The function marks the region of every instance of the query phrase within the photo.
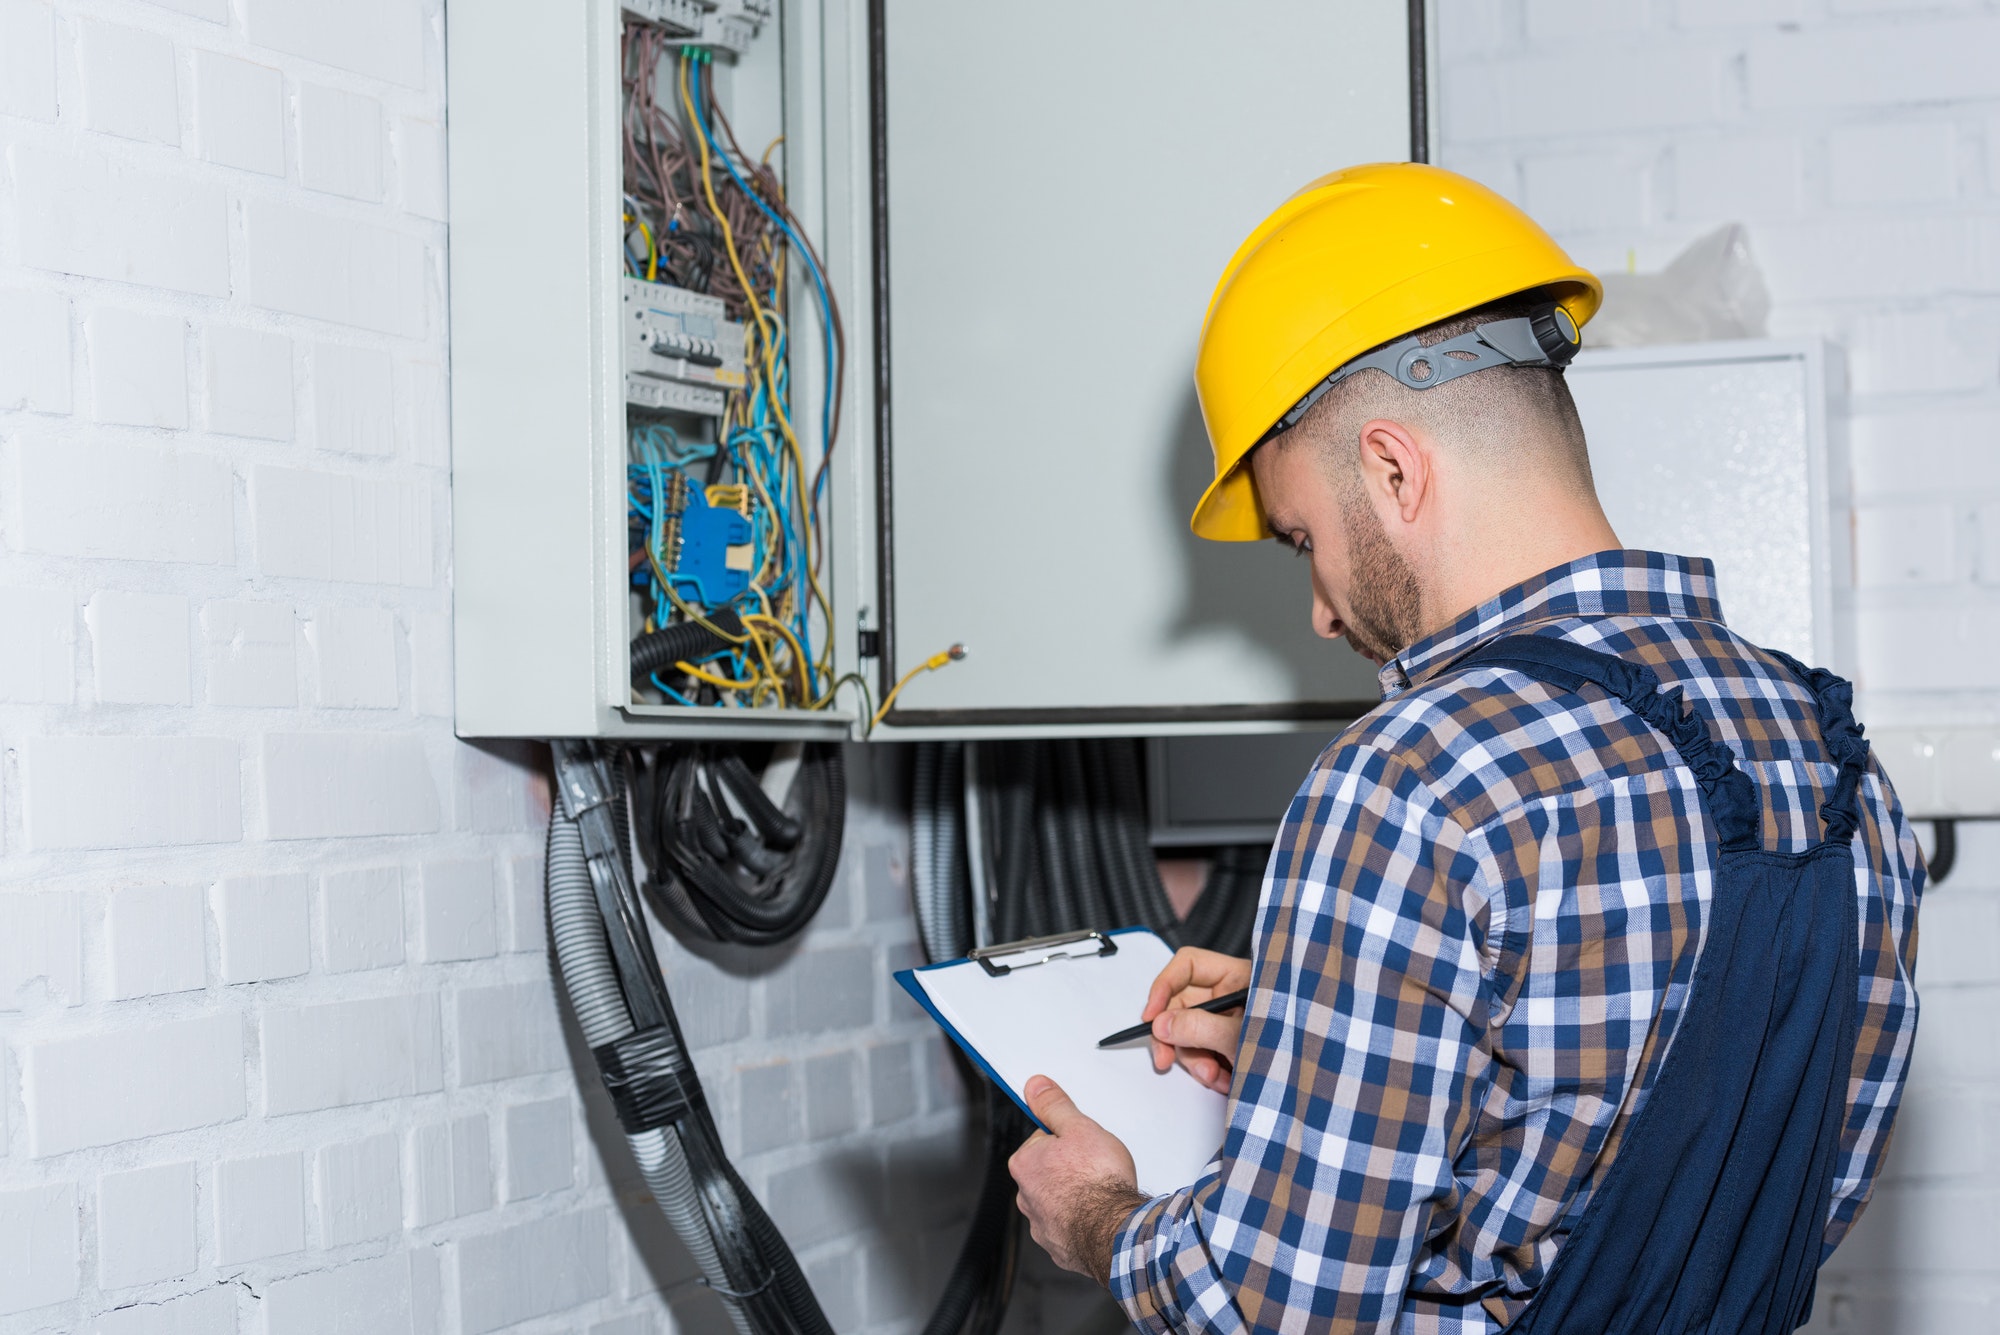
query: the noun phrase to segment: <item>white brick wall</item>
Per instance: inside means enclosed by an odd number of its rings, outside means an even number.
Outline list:
[[[1773,332],[1820,335],[1846,346],[1851,362],[1849,456],[1836,471],[1837,523],[1852,526],[1854,578],[1836,613],[1852,625],[1863,718],[1883,725],[2000,719],[2000,113],[2000,7],[1986,0],[1930,4],[1850,0],[1439,0],[1441,162],[1491,183],[1544,220],[1583,263],[1657,269],[1692,238],[1724,222],[1744,221],[1774,297]],[[1873,1209],[1823,1274],[1813,1331],[1933,1335],[2000,1328],[2000,1264],[1959,1239],[1982,1236],[2000,1201],[2000,1076],[1990,1018],[2000,995],[2000,829],[1962,826],[1958,870],[1926,903],[1918,979],[1924,1008],[1916,1065],[1886,1177]]]
[[[437,0],[0,0],[0,1335],[60,1330],[112,1335],[450,1335],[501,1328],[623,1335],[713,1329],[715,1316],[653,1212],[553,1000],[539,897],[546,758],[535,748],[462,746],[450,728],[442,6]],[[936,1183],[891,1141],[937,1145],[964,1117],[931,1026],[889,994],[885,969],[913,954],[904,893],[894,880],[893,757],[855,755],[849,852],[840,883],[802,948],[718,964],[660,942],[722,1128],[749,1179],[796,1230],[842,1330],[911,1325],[958,1242],[952,1205],[909,1208]],[[770,1139],[743,1092],[771,1068],[799,1092],[792,1135]],[[825,1216],[801,1190],[841,1181],[848,1206]]]

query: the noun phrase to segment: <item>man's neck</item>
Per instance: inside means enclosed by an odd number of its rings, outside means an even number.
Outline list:
[[[1441,543],[1423,598],[1425,636],[1435,633],[1500,593],[1549,570],[1622,545],[1596,501],[1568,498],[1551,505],[1543,497],[1523,498],[1518,508],[1484,507],[1478,522],[1454,524],[1451,540]]]

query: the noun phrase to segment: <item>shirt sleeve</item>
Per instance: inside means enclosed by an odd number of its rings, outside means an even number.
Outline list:
[[[1481,1043],[1488,1021],[1477,930],[1462,890],[1475,873],[1462,830],[1408,766],[1362,741],[1335,745],[1295,798],[1267,874],[1253,964],[1253,987],[1233,1083],[1222,1155],[1193,1187],[1149,1202],[1130,1217],[1116,1239],[1110,1284],[1127,1317],[1147,1331],[1393,1331],[1417,1252],[1435,1210],[1455,1199],[1453,1164],[1489,1075]]]

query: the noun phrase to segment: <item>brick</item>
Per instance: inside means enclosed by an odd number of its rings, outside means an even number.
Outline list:
[[[23,549],[52,555],[223,564],[234,560],[232,477],[227,462],[212,456],[121,443],[23,440],[16,451],[10,531]]]
[[[1871,691],[1908,690],[2000,690],[2000,609],[1975,604],[1961,607],[1929,607],[1865,608],[1856,613],[1860,667],[1857,684]]]
[[[303,873],[225,878],[213,889],[212,902],[220,943],[221,980],[229,985],[286,978],[304,974],[310,967],[308,912],[311,878]]]
[[[419,714],[431,717],[450,717],[453,712],[451,629],[449,618],[437,613],[415,613],[406,617],[411,667],[412,706]]]
[[[788,969],[771,977],[767,984],[767,1025],[772,1036],[865,1026],[872,1021],[877,980],[872,950],[857,946],[808,951],[793,958]]]
[[[407,1157],[406,1226],[410,1228],[426,1227],[454,1217],[450,1128],[442,1122],[416,1127],[410,1134]]]
[[[226,23],[229,17],[229,0],[150,0],[150,2],[195,17],[218,23]]]
[[[84,620],[90,634],[97,700],[102,703],[187,705],[191,701],[188,603],[182,596],[99,590],[84,608]]]
[[[120,736],[33,737],[26,744],[26,832],[29,847],[38,850],[73,848],[116,848],[230,842],[242,838],[240,765],[236,742],[224,738]]]
[[[855,1251],[835,1251],[803,1263],[803,1270],[823,1311],[834,1330],[858,1330],[865,1326],[866,1320],[861,1302],[861,1257]]]
[[[315,441],[318,448],[360,455],[388,455],[395,447],[395,411],[393,365],[387,351],[335,344],[317,344],[312,351]]]
[[[1923,930],[1921,980],[1927,990],[1939,985],[2000,983],[2000,955],[1991,949],[1991,942],[2000,939],[2000,896],[1991,891],[1966,889],[1953,884],[1948,891],[1925,897],[1922,919]]]
[[[1799,141],[1786,136],[1734,133],[1718,138],[1689,137],[1677,140],[1672,150],[1673,174],[1672,217],[1705,228],[1729,221],[1793,217],[1802,207],[1803,167]]]
[[[1929,1274],[1935,1284],[1947,1275],[1991,1277],[1997,1261],[1978,1241],[1977,1220],[1991,1210],[1988,1195],[1982,1186],[1898,1183],[1879,1187],[1849,1242],[1848,1268],[1895,1274]],[[1926,1329],[1898,1324],[1875,1329]],[[1932,1330],[1952,1330],[1950,1325],[1927,1327]],[[1977,1324],[1956,1329],[1979,1329]]]
[[[151,885],[120,888],[110,894],[106,918],[110,991],[114,1000],[200,989],[206,984],[205,938],[200,889],[192,886]]]
[[[439,362],[425,359],[398,362],[399,402],[403,410],[399,423],[399,438],[410,457],[420,464],[441,468],[449,465],[449,392],[444,368]]]
[[[475,831],[486,833],[546,830],[549,807],[545,756],[538,744],[505,739],[457,749],[455,759],[462,810]]]
[[[814,1141],[847,1134],[858,1128],[860,1119],[856,1096],[857,1060],[852,1052],[839,1052],[811,1058],[804,1063],[805,1115],[807,1136]]]
[[[442,1060],[438,997],[432,992],[265,1010],[262,1019],[263,1089],[266,1111],[274,1115],[356,1104],[432,1092],[442,1087]]]
[[[464,1331],[475,1335],[575,1307],[609,1293],[607,1217],[601,1208],[524,1223],[459,1242],[459,1301]]]
[[[50,1040],[24,1047],[22,1087],[32,1154],[43,1156],[236,1120],[245,1114],[242,1021],[235,1013],[221,1013],[148,1026],[119,1028],[72,1038]]]
[[[743,1067],[736,1074],[739,1095],[737,1153],[752,1155],[798,1143],[803,1132],[798,1082],[793,1066],[786,1061]]]
[[[1849,345],[1852,388],[1856,394],[1919,393],[1977,388],[1993,384],[2000,365],[2000,306],[1984,302],[1942,300],[1916,310],[1885,312],[1858,319]]]
[[[549,979],[538,979],[533,982],[461,989],[453,997],[460,1083],[470,1085],[566,1068],[567,1058]]]
[[[205,604],[200,614],[207,701],[217,706],[289,707],[298,703],[292,608],[283,604],[247,601],[226,601]]]
[[[1576,44],[1581,40],[1640,31],[1646,27],[1646,7],[1638,5],[1602,4],[1592,0],[1525,0],[1526,31],[1529,43],[1539,45]]]
[[[305,1197],[303,1156],[298,1153],[281,1153],[226,1161],[217,1166],[215,1177],[215,1234],[218,1260],[226,1265],[302,1251],[305,1246]]]
[[[425,333],[428,275],[424,243],[403,233],[273,200],[245,200],[248,299],[256,305],[307,317],[409,337]]]
[[[341,1246],[382,1237],[399,1231],[402,1225],[402,1200],[397,1137],[386,1132],[356,1142],[322,1147],[316,1154],[316,1184],[321,1242],[328,1246]]]
[[[202,158],[213,163],[283,177],[285,170],[283,80],[278,70],[263,65],[202,50],[195,55],[194,93],[196,133]]]
[[[880,1217],[880,1173],[871,1172],[856,1173],[835,1159],[821,1158],[771,1173],[764,1196],[773,1219],[793,1248],[803,1251],[858,1230],[864,1220]]]
[[[511,952],[544,953],[547,948],[547,940],[543,858],[539,855],[521,855],[508,860],[507,895],[508,907],[505,949]]]
[[[36,0],[0,0],[0,114],[51,122],[57,117],[57,96],[54,13],[52,7]]]
[[[1799,21],[1803,14],[1804,0],[1679,0],[1674,10],[1675,24],[1682,27],[1754,25],[1769,25]]]
[[[1990,503],[1978,507],[1974,513],[1978,542],[1975,559],[1975,575],[1980,582],[1991,585],[2000,582],[2000,506]]]
[[[79,1212],[75,1186],[68,1182],[0,1192],[0,1314],[28,1311],[74,1297],[79,1290]]]
[[[294,406],[290,341],[282,335],[237,327],[211,326],[203,333],[204,419],[209,430],[223,434],[277,440],[292,439]]]
[[[324,924],[324,963],[329,972],[344,972],[384,967],[401,963],[404,958],[403,914],[400,869],[392,866],[328,872],[322,884],[322,920]]]
[[[63,1005],[75,1005],[81,998],[82,954],[80,895],[72,892],[37,892],[15,889],[0,893],[0,1013],[42,1000]]]
[[[746,1037],[751,1031],[750,990],[746,982],[705,959],[678,949],[667,952],[662,962],[673,989],[675,1006],[688,1047],[695,1052]]]
[[[299,733],[267,735],[262,744],[263,797],[269,838],[280,839],[428,833],[439,829],[439,802],[420,735],[408,733]]]
[[[332,607],[321,610],[304,628],[307,640],[314,650],[318,682],[318,701],[322,706],[353,708],[395,708],[399,702],[395,615],[389,609],[370,607]]]
[[[315,0],[248,0],[248,23],[251,40],[260,45],[413,88],[424,87],[425,44],[421,10],[393,0],[351,0],[334,11]]]
[[[1512,152],[1499,150],[1483,151],[1454,146],[1443,159],[1442,165],[1483,184],[1518,205],[1524,204],[1525,198],[1518,161]]]
[[[428,219],[443,221],[446,216],[446,174],[445,141],[442,127],[435,122],[403,118],[397,122],[393,140],[401,205],[406,211]]]
[[[1570,134],[1581,124],[1601,132],[1696,125],[1715,120],[1722,106],[1723,57],[1704,49],[1669,46],[1650,49],[1646,61],[1618,60],[1577,61],[1573,55],[1531,57],[1460,66],[1453,72],[1452,95],[1441,104],[1446,138],[1471,143],[1526,136]]]
[[[1907,1093],[1901,1104],[1894,1127],[1894,1135],[1883,1171],[1884,1180],[1901,1181],[1925,1178],[1962,1178],[1993,1171],[1996,1138],[1988,1120],[2000,1111],[1989,1094],[1921,1089]]]
[[[639,1313],[592,1324],[588,1329],[588,1335],[656,1335],[656,1328],[649,1314]],[[816,1295],[821,1297],[823,1308],[825,1304],[824,1293],[821,1289],[815,1272],[814,1276],[809,1277],[814,1286]],[[836,1320],[832,1320],[835,1329],[847,1328]],[[829,1312],[830,1321],[833,1315]]]
[[[169,144],[179,144],[179,121],[174,52],[171,41],[162,34],[86,19],[79,24],[78,51],[84,97],[84,120],[87,128],[133,139]]]
[[[1958,149],[1954,127],[1944,122],[1841,126],[1828,134],[1828,189],[1834,204],[1870,206],[1946,202],[1958,196]]]
[[[452,1120],[450,1127],[453,1203],[454,1214],[460,1217],[490,1209],[494,1202],[493,1165],[488,1121],[484,1114],[476,1113]]]
[[[400,1253],[391,1254],[273,1282],[262,1290],[262,1306],[268,1335],[358,1335],[362,1332],[402,1332],[411,1329],[412,1301],[409,1260]]]
[[[918,1106],[914,1049],[907,1043],[894,1043],[875,1046],[867,1050],[871,1126],[882,1127],[895,1125],[915,1115]]]
[[[1904,299],[1911,292],[1947,290],[1962,283],[1967,275],[1983,273],[2000,235],[2000,225],[1981,218],[1900,213],[1865,217],[1831,217],[1808,222],[1767,224],[1759,228],[1755,241],[1758,262],[1774,300],[1780,303],[1864,297]]]
[[[69,596],[60,590],[0,587],[0,625],[8,626],[8,634],[0,637],[0,700],[22,703],[69,704],[74,696],[75,610]]]
[[[0,289],[0,410],[19,409],[45,413],[68,413],[71,409],[72,393],[70,355],[69,301],[59,293],[19,289]]]
[[[187,424],[186,326],[180,318],[107,308],[90,311],[85,320],[85,336],[92,381],[93,415],[99,421],[151,427],[184,428]]]
[[[863,1286],[867,1297],[865,1309],[866,1319],[871,1325],[904,1321],[923,1315],[930,1277],[918,1258],[910,1255],[917,1239],[906,1237],[896,1240],[900,1245],[870,1245],[862,1254]]]
[[[185,1161],[103,1176],[99,1181],[97,1204],[99,1288],[114,1289],[176,1277],[194,1271],[197,1262],[195,1216],[195,1164]]]
[[[418,960],[432,962],[485,958],[496,953],[498,941],[492,864],[489,858],[459,861],[426,863],[421,870],[418,931]]]
[[[506,1145],[507,1201],[516,1201],[568,1188],[574,1183],[571,1107],[567,1097],[510,1106],[504,1112]]]
[[[308,82],[300,85],[297,108],[301,181],[312,189],[375,202],[383,197],[383,121],[381,104],[374,98]]]
[[[238,1330],[236,1300],[237,1290],[233,1286],[204,1289],[182,1297],[115,1308],[98,1316],[90,1328],[92,1335],[235,1335]]]
[[[18,221],[20,261],[33,267],[220,297],[230,294],[225,191],[217,184],[189,178],[184,172],[157,172],[118,161],[87,145],[69,144],[59,151],[17,144],[13,156],[13,214]]]
[[[1617,154],[1568,154],[1524,159],[1522,168],[1526,208],[1542,226],[1558,231],[1581,230],[1632,229],[1646,222],[1650,190],[1648,165]]]
[[[384,585],[430,586],[434,578],[430,491],[424,485],[275,466],[256,466],[250,473],[251,512],[259,567],[267,575]]]
[[[1865,506],[1853,511],[1853,531],[1856,583],[1862,587],[1950,583],[1957,575],[1956,537],[1957,519],[1952,507],[1945,504]]]
[[[2000,41],[2000,19],[1982,19],[1845,27],[1779,34],[1752,44],[1746,57],[1751,110],[1757,111],[1829,107],[1847,108],[1988,98],[1992,95],[1992,71],[1988,55]]]

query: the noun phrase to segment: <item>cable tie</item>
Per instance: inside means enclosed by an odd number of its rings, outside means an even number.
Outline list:
[[[710,1289],[721,1296],[737,1300],[745,1300],[757,1297],[769,1289],[776,1279],[775,1269],[767,1272],[766,1278],[757,1288],[747,1291],[734,1291],[711,1281],[704,1276],[697,1277],[695,1282]]]

